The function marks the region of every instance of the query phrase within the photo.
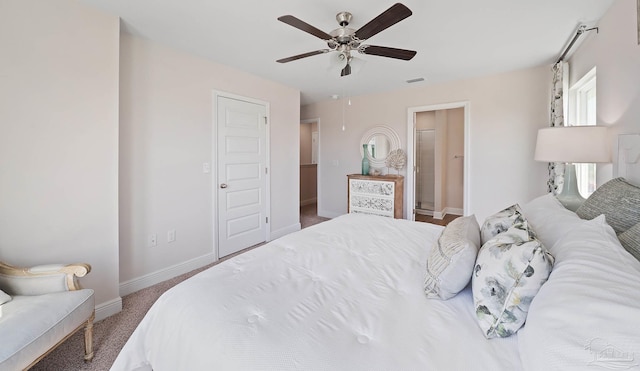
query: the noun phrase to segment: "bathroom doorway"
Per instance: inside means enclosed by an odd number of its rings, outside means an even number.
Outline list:
[[[426,217],[437,220],[465,215],[468,204],[468,184],[467,180],[468,164],[468,143],[469,119],[467,102],[409,108],[407,161],[408,169],[414,169],[407,172],[407,218],[411,220],[421,220]]]

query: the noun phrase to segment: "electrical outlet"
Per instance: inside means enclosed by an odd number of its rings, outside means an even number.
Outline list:
[[[175,242],[176,238],[176,231],[175,229],[173,230],[169,230],[167,234],[167,242],[172,243],[170,242]]]
[[[156,247],[157,245],[157,235],[155,234],[150,234],[148,237],[148,247]]]

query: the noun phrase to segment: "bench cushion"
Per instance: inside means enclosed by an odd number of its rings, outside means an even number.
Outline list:
[[[62,340],[65,336],[79,327],[90,318],[94,310],[94,291],[90,289],[82,289],[82,290],[63,292],[32,296],[13,296],[12,300],[2,305],[3,314],[0,320],[0,370],[10,370],[23,369]]]

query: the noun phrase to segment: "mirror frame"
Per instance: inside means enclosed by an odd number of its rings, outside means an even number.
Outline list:
[[[396,131],[389,126],[379,125],[372,128],[365,132],[362,137],[360,143],[359,152],[360,150],[361,159],[364,155],[363,144],[368,144],[374,137],[378,135],[382,135],[386,136],[389,141],[390,147],[390,151],[395,150],[400,148],[400,139]],[[378,159],[372,158],[370,154],[366,153],[368,159],[371,166],[375,168],[386,167],[386,157],[383,159]]]

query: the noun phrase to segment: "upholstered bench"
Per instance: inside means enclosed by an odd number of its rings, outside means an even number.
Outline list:
[[[92,343],[92,329],[95,312],[94,293],[92,289],[82,289],[76,278],[85,276],[91,269],[88,264],[60,265],[49,265],[30,268],[17,268],[0,262],[0,371],[29,369],[78,330],[85,328],[85,361],[89,361],[93,358]]]

